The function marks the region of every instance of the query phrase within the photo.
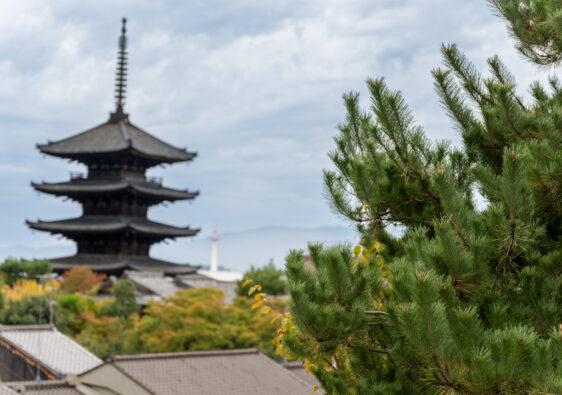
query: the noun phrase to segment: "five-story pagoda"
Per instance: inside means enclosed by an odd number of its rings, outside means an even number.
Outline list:
[[[37,146],[42,153],[80,162],[87,166],[88,171],[86,176],[71,177],[69,182],[31,184],[36,190],[58,196],[67,196],[83,206],[83,215],[78,218],[50,222],[40,221],[26,223],[33,229],[63,235],[77,243],[77,255],[50,260],[54,270],[60,272],[76,266],[89,265],[94,271],[117,274],[127,269],[163,271],[170,274],[189,273],[196,271],[196,267],[149,258],[149,249],[152,244],[177,237],[194,236],[198,229],[171,226],[151,221],[147,217],[148,207],[167,201],[194,199],[198,193],[167,188],[155,180],[147,179],[146,170],[157,165],[191,161],[197,154],[171,146],[132,124],[123,109],[125,93],[127,63],[125,19],[123,19],[122,33],[119,43],[116,89],[116,109],[107,122],[81,133],[62,140]]]

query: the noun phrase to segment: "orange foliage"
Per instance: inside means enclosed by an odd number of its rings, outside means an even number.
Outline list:
[[[60,291],[68,293],[87,292],[101,285],[106,278],[106,274],[100,274],[93,272],[89,266],[84,266],[82,267],[75,267],[70,270],[63,273],[63,279],[60,285]]]

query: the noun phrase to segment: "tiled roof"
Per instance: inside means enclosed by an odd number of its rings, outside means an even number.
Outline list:
[[[38,230],[67,235],[86,233],[90,234],[95,233],[119,232],[132,231],[141,234],[155,236],[162,238],[171,238],[185,236],[192,236],[198,233],[200,229],[192,229],[188,227],[177,227],[156,222],[140,217],[88,215],[71,219],[56,221],[43,221],[39,220],[36,222],[26,221],[31,228]]]
[[[165,187],[157,183],[140,180],[129,179],[119,180],[74,180],[69,182],[55,183],[32,183],[33,188],[39,191],[60,196],[72,196],[113,193],[126,191],[129,190],[139,194],[154,198],[158,201],[167,200],[172,201],[176,200],[193,199],[198,195],[198,192],[190,192],[186,190],[178,190]]]
[[[138,155],[158,161],[171,163],[192,160],[197,154],[170,145],[162,141],[137,127],[126,120],[122,120],[118,122],[107,122],[84,132],[59,141],[53,142],[38,146],[41,152],[57,156],[73,158],[78,158],[82,155],[119,153],[128,150]]]
[[[313,375],[306,372],[305,366],[299,362],[287,362],[283,363],[283,368],[287,369],[300,378],[305,382],[309,384],[312,389],[315,385],[319,387],[315,393],[319,395],[324,393],[320,386],[320,384],[317,379]]]
[[[0,395],[17,395],[17,392],[14,391],[7,386],[6,387],[5,383],[0,383]]]
[[[87,370],[94,368],[102,363],[100,359],[78,344],[49,325],[23,325],[19,326],[0,326],[0,338],[7,340],[10,344],[20,349],[35,360],[41,363],[52,370],[64,375],[69,374],[79,374]]]
[[[153,271],[149,272],[145,271],[125,271],[123,277],[131,280],[136,284],[152,293],[161,297],[169,297],[174,295],[181,288],[175,284],[173,277],[165,276],[162,271]]]
[[[230,303],[235,299],[236,295],[236,290],[237,282],[232,282],[218,281],[212,278],[202,275],[200,271],[196,274],[180,275],[176,276],[177,280],[180,284],[184,284],[187,288],[204,288],[208,287],[222,290],[225,295],[225,302]]]
[[[213,351],[148,354],[110,357],[107,361],[152,393],[172,395],[177,394],[195,394],[204,395],[229,394],[233,395],[260,394],[276,395],[297,394],[312,394],[312,387],[274,361],[262,354],[256,349]]]
[[[198,267],[185,264],[178,264],[170,262],[142,256],[91,254],[81,254],[62,258],[50,259],[52,269],[59,272],[69,270],[77,266],[89,266],[94,270],[105,272],[120,272],[126,269],[130,269],[142,271],[161,271],[168,274],[178,274],[193,273],[197,271]]]
[[[38,381],[16,382],[9,382],[4,384],[14,391],[9,393],[10,395],[14,394],[37,395],[83,395],[83,393],[74,388],[65,381],[59,380],[53,380],[49,381]],[[3,394],[0,390],[0,395],[4,395]]]

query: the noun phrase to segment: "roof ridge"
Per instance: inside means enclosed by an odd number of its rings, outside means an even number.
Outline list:
[[[106,362],[119,362],[141,360],[175,358],[213,356],[230,355],[260,354],[259,349],[255,348],[249,348],[245,349],[215,350],[193,351],[172,352],[162,353],[132,354],[128,355],[110,355],[106,360]]]
[[[181,148],[166,142],[163,140],[155,136],[151,133],[147,131],[146,131],[141,128],[130,122],[126,123],[131,127],[135,129],[140,133],[161,143],[168,146],[180,151],[196,155],[198,154],[194,152],[190,152],[185,148]]]
[[[38,380],[12,381],[2,382],[4,385],[9,387],[19,385],[26,387],[32,387],[27,389],[42,389],[42,387],[48,387],[67,386],[71,386],[66,380],[62,379],[52,379],[50,380]]]
[[[82,132],[57,140],[52,141],[48,139],[46,144],[36,144],[36,146],[39,150],[43,152],[41,148],[46,147],[53,144],[57,144],[71,139],[79,137],[88,133],[109,123],[110,122],[106,121],[101,123]]]
[[[20,355],[23,354],[23,358],[28,358],[35,362],[36,366],[38,366],[49,378],[49,372],[54,378],[59,372],[49,364],[44,361],[40,359],[38,353],[30,351],[25,345],[19,342],[2,335],[0,331],[0,343],[3,343],[18,350],[17,351]]]
[[[49,324],[43,324],[21,325],[4,325],[0,324],[0,332],[12,331],[16,330],[21,331],[42,330],[54,330],[53,327]]]
[[[128,143],[129,147],[133,146],[132,145],[132,142],[131,137],[128,132],[126,127],[123,121],[120,121],[119,124],[120,130],[125,141]]]
[[[37,144],[37,148],[43,153],[61,157],[74,158],[79,161],[81,155],[96,154],[110,154],[129,150],[132,153],[160,163],[169,163],[191,161],[197,156],[197,152],[189,151],[185,148],[180,148],[161,139],[133,124],[122,120],[117,123],[110,120],[85,131],[59,140],[49,141],[45,144]],[[112,136],[111,141],[107,140],[106,136]]]

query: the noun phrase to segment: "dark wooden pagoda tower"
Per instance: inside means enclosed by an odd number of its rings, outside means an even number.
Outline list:
[[[170,145],[160,140],[131,123],[123,108],[125,95],[127,62],[125,18],[123,24],[119,45],[116,84],[116,109],[107,122],[81,133],[62,140],[37,146],[42,153],[80,162],[87,166],[87,175],[74,177],[68,182],[31,184],[36,190],[57,196],[67,196],[83,206],[83,215],[77,218],[48,222],[38,220],[37,222],[25,221],[33,229],[63,235],[77,243],[77,255],[50,260],[54,270],[60,272],[77,266],[90,265],[94,271],[117,274],[127,269],[140,270],[157,270],[172,274],[195,272],[197,268],[186,264],[178,264],[149,258],[150,245],[169,239],[194,235],[200,230],[187,227],[176,227],[151,221],[147,217],[148,207],[167,201],[194,199],[199,193],[167,188],[156,180],[146,179],[146,170],[157,165],[191,161],[197,154]]]

